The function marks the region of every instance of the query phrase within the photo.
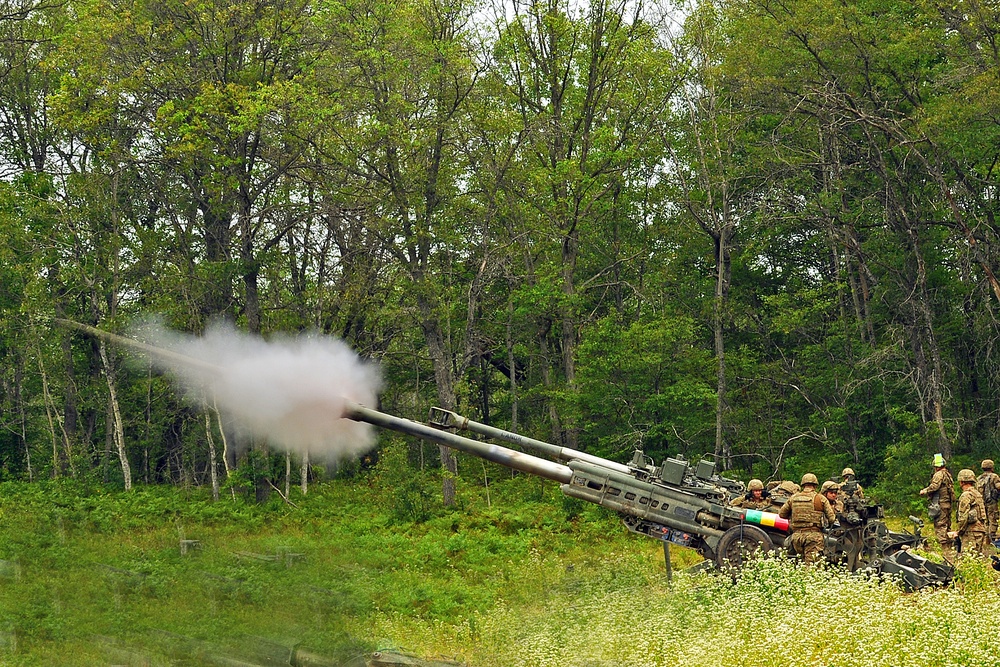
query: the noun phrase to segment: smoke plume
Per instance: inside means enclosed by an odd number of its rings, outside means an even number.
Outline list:
[[[229,324],[215,324],[200,338],[175,332],[153,320],[138,328],[137,337],[149,343],[178,354],[150,357],[155,366],[179,379],[189,397],[215,407],[245,435],[265,438],[268,443],[291,451],[308,452],[314,458],[339,459],[364,452],[374,445],[375,435],[370,425],[341,418],[345,400],[374,408],[381,381],[377,366],[362,361],[342,340],[316,334],[276,337],[266,340],[242,333]]]

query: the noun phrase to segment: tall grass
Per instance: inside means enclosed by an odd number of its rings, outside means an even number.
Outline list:
[[[659,585],[628,590],[589,590],[586,595],[563,599],[532,610],[501,605],[477,621],[481,638],[473,658],[476,665],[544,666],[587,665],[699,666],[738,665],[879,666],[997,665],[995,620],[1000,610],[994,575],[982,562],[967,562],[961,567],[966,579],[976,578],[975,586],[906,594],[895,585],[837,571],[803,567],[783,559],[767,559],[751,565],[736,582],[712,575],[678,576],[672,589]]]

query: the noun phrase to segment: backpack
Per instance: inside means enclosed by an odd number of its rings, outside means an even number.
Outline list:
[[[992,503],[1000,499],[1000,491],[997,490],[995,483],[995,475],[983,474],[977,481],[976,487],[982,496],[985,504]]]

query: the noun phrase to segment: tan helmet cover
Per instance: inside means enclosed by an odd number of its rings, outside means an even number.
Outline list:
[[[807,473],[803,475],[801,481],[801,485],[804,486],[808,484],[817,485],[819,484],[818,479],[815,474],[811,473]]]
[[[961,469],[958,474],[957,479],[959,483],[967,482],[968,483],[975,483],[976,479],[974,472],[970,469]]]
[[[799,492],[800,488],[799,485],[789,480],[784,480],[779,484],[778,488],[786,493],[793,494]]]

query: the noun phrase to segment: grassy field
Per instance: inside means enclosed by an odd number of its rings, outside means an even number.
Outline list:
[[[229,497],[213,504],[201,490],[139,489],[129,494],[76,485],[2,485],[0,494],[0,665],[217,665],[219,656],[251,662],[299,647],[342,664],[379,648],[400,648],[425,657],[450,656],[474,666],[733,665],[1000,665],[993,649],[1000,606],[995,573],[983,563],[966,563],[954,589],[906,595],[894,586],[775,560],[760,562],[737,582],[717,576],[677,574],[668,587],[660,544],[628,533],[612,514],[562,498],[556,486],[531,478],[506,479],[487,488],[463,484],[458,507],[446,512],[435,505],[433,481],[374,475],[314,485],[306,498],[293,491],[291,502],[255,506]],[[672,550],[677,569],[696,563],[698,556],[680,548]],[[198,540],[200,548],[181,554],[180,539]]]

